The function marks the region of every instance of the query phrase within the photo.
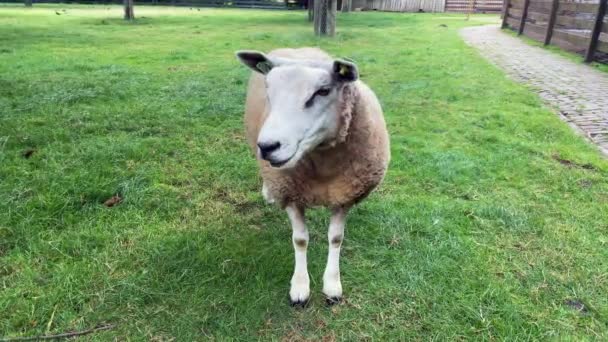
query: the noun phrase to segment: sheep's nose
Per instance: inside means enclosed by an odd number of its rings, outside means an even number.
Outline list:
[[[259,147],[262,159],[263,159],[267,160],[269,155],[270,154],[280,148],[281,144],[277,141],[273,142],[269,142],[259,143],[256,145]]]

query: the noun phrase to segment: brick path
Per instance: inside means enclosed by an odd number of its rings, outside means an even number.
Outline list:
[[[529,85],[538,92],[539,96],[550,105],[557,109],[562,119],[578,130],[594,143],[598,145],[604,154],[608,155],[608,73],[602,72],[586,65],[572,61],[536,46],[532,46],[523,42],[519,39],[502,32],[497,26],[479,26],[466,28],[460,32],[465,41],[478,49],[483,56],[503,69],[510,77],[519,82]]]

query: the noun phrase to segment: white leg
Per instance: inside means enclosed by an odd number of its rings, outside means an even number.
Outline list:
[[[328,304],[334,304],[340,301],[342,294],[342,288],[340,278],[339,261],[341,245],[344,237],[344,229],[347,210],[343,208],[333,209],[328,232],[328,236],[329,246],[327,263],[323,278],[323,293],[326,295]]]
[[[309,275],[307,269],[307,248],[309,239],[309,235],[304,218],[304,210],[290,204],[286,209],[292,225],[292,240],[295,252],[295,267],[293,276],[291,280],[290,299],[292,306],[305,306],[310,298]]]
[[[262,188],[262,195],[264,199],[267,203],[271,204],[275,202],[274,198],[272,198],[272,196],[269,191],[265,182],[264,181]]]

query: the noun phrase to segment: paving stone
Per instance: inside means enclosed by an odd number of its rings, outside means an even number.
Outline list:
[[[498,26],[484,26],[470,27],[460,30],[461,35],[468,44],[478,49],[485,58],[502,69],[513,79],[519,82],[531,86],[549,106],[553,107],[563,120],[575,126],[581,133],[598,146],[604,154],[608,156],[608,74],[583,64],[572,61],[536,46],[529,45],[519,39],[501,31]]]

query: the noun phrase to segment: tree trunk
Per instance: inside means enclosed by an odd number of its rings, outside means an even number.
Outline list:
[[[336,22],[337,0],[314,0],[314,31],[316,35],[321,36],[334,36],[335,34]]]
[[[25,0],[24,3],[25,7],[32,7],[32,0]]]
[[[342,5],[341,10],[343,13],[350,12],[351,10],[352,4],[352,0],[342,0]]]
[[[124,2],[124,19],[127,20],[131,20],[135,19],[134,14],[133,8],[134,6],[134,0],[123,0]]]
[[[309,22],[313,22],[314,14],[314,4],[315,0],[308,0],[308,20]]]

